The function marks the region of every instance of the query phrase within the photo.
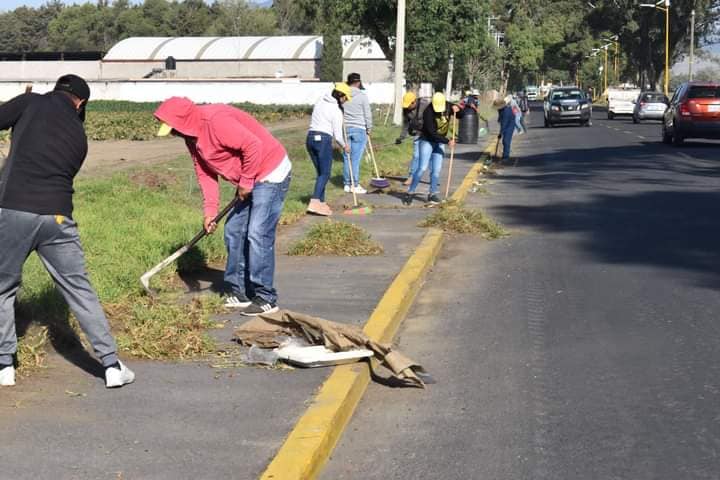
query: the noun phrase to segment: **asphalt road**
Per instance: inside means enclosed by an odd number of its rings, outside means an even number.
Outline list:
[[[661,145],[659,123],[632,124],[629,119],[603,120],[604,112],[597,112],[593,127],[531,128],[529,134],[516,138],[517,165],[512,162],[487,186],[488,195],[472,194],[467,203],[484,209],[511,230],[511,236],[490,243],[462,235],[449,240],[404,326],[399,343],[404,352],[424,364],[438,381],[424,390],[393,389],[372,383],[323,474],[322,479],[584,479],[720,479],[720,283],[720,143],[692,141],[682,148]],[[541,113],[534,112],[533,125],[541,124]]]

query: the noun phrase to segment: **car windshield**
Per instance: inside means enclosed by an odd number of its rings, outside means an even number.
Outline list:
[[[578,90],[563,90],[559,91],[554,91],[552,95],[552,100],[580,100],[584,98],[582,92]]]
[[[645,94],[642,100],[643,101],[649,103],[666,103],[667,101],[666,97],[661,93],[648,93],[650,94]]]
[[[701,98],[720,98],[720,86],[693,86],[689,88],[688,99]]]

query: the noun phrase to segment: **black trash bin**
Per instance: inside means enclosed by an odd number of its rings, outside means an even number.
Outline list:
[[[458,138],[458,143],[465,144],[476,144],[478,140],[479,124],[479,118],[477,112],[473,109],[468,107],[464,109],[463,114],[459,119]]]

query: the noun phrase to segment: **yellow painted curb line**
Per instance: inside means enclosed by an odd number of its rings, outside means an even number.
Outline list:
[[[350,365],[338,366],[324,383],[310,406],[297,423],[272,461],[260,478],[262,480],[312,480],[320,473],[356,408],[370,381],[370,371],[367,364],[359,363]],[[395,335],[419,291],[425,277],[440,251],[444,237],[443,232],[437,229],[430,229],[385,293],[370,317],[364,328],[365,333],[374,341],[390,343]],[[452,198],[460,201],[464,199],[482,167],[482,162],[477,162],[468,173]],[[492,141],[485,152],[491,152]]]

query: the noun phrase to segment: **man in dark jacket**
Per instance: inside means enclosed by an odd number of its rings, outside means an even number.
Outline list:
[[[425,170],[430,166],[430,189],[427,202],[431,204],[436,204],[440,202],[438,195],[439,191],[439,181],[446,145],[454,146],[455,138],[448,138],[453,118],[461,115],[460,107],[446,101],[444,94],[438,92],[433,95],[431,104],[423,113],[423,120],[419,143],[419,156],[418,167],[413,174],[413,179],[403,200],[403,204],[410,205],[416,189]]]
[[[134,381],[134,373],[118,360],[115,341],[110,331],[107,320],[86,272],[84,255],[73,216],[73,181],[87,154],[87,141],[83,125],[86,103],[90,95],[89,87],[83,79],[74,75],[66,75],[59,78],[53,91],[43,95],[28,92],[0,105],[0,130],[13,128],[10,152],[0,176],[0,386],[12,386],[16,382],[13,358],[17,349],[14,312],[15,297],[20,286],[23,263],[34,250],[38,255],[74,314],[104,367],[107,387],[119,387]]]
[[[516,119],[511,107],[505,99],[497,99],[492,106],[498,110],[498,121],[500,125],[500,132],[498,136],[498,141],[502,140],[503,148],[503,154],[502,159],[509,159],[510,155],[512,138],[516,127]]]
[[[404,184],[409,186],[411,184],[413,175],[418,166],[419,160],[419,135],[422,128],[422,120],[423,114],[430,102],[430,98],[418,98],[414,92],[406,92],[402,98],[403,116],[403,124],[400,136],[396,140],[395,144],[401,144],[404,139],[409,136],[413,136],[413,152],[407,178]]]

